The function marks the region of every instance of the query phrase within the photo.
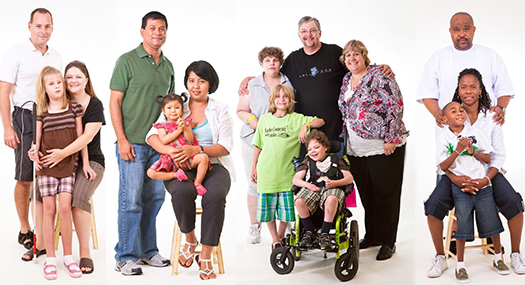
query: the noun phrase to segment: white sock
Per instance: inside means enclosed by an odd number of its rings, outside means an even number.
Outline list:
[[[46,257],[46,264],[51,265],[55,265],[56,267],[56,257]]]
[[[67,266],[68,265],[75,262],[72,256],[73,255],[65,255],[64,258],[64,262]]]
[[[494,263],[498,264],[496,263],[500,260],[502,260],[502,258],[501,253],[497,254],[494,254]]]
[[[464,268],[466,269],[465,264],[465,262],[457,262],[457,266],[456,268],[459,272],[459,269]]]

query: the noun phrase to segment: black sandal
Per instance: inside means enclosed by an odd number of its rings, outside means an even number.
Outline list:
[[[94,271],[94,267],[93,260],[90,258],[81,258],[79,264],[79,266],[82,272],[82,274],[90,274]],[[85,270],[82,268],[89,268],[92,270]]]
[[[22,245],[27,249],[31,249],[33,247],[34,243],[34,235],[32,231],[30,230],[29,229],[27,233],[23,233],[19,232],[18,239],[18,243]]]
[[[24,254],[21,258],[23,261],[28,262],[32,260],[34,256],[34,249],[32,248],[25,253]],[[36,249],[36,256],[37,258],[42,255],[46,255],[46,249],[40,250]],[[29,256],[29,258],[27,259],[24,258],[24,256]]]

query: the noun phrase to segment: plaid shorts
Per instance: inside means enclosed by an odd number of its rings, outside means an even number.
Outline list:
[[[302,188],[296,195],[295,199],[301,199],[305,202],[308,207],[311,214],[315,212],[319,206],[324,210],[324,203],[328,196],[332,195],[338,198],[338,205],[337,214],[341,211],[342,207],[345,197],[344,191],[338,188],[329,189],[323,188],[318,192],[314,192],[306,188]]]
[[[260,222],[268,222],[273,221],[277,218],[278,220],[287,222],[291,222],[295,221],[294,205],[293,200],[293,195],[291,191],[282,191],[284,192],[272,193],[257,193],[257,211],[256,220]]]
[[[60,178],[56,178],[51,176],[47,176],[43,175],[37,176],[38,182],[38,186],[42,197],[51,196],[55,196],[60,193],[68,193],[72,194],[73,192],[75,181],[75,172],[70,176]]]

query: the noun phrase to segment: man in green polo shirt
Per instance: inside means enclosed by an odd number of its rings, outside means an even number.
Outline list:
[[[119,240],[115,248],[116,270],[125,275],[135,275],[142,274],[142,268],[136,264],[139,262],[158,267],[168,266],[170,261],[160,256],[156,243],[156,217],[164,201],[165,193],[162,181],[150,179],[146,174],[147,169],[159,158],[159,154],[144,142],[147,133],[160,114],[160,107],[154,99],[159,95],[165,95],[174,91],[174,70],[171,62],[162,54],[161,47],[165,43],[168,25],[166,17],[162,14],[154,11],[145,15],[142,20],[141,34],[143,41],[136,49],[124,54],[117,60],[110,83],[111,94],[110,103],[110,110],[111,118],[117,139],[116,147],[119,170],[119,189],[118,232]]]

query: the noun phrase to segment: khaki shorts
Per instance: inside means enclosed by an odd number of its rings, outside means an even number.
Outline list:
[[[337,197],[338,201],[338,208],[337,210],[338,214],[341,210],[345,197],[344,191],[338,188],[328,189],[324,188],[318,192],[314,192],[306,188],[302,188],[296,195],[295,200],[301,199],[305,202],[308,207],[311,215],[315,212],[319,206],[324,210],[324,204],[328,196],[333,196]]]

